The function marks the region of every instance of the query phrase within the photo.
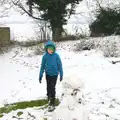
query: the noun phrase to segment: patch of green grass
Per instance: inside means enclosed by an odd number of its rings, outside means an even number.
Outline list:
[[[23,102],[19,102],[11,104],[9,104],[4,107],[0,108],[0,115],[2,115],[2,113],[8,113],[12,111],[18,110],[19,109],[23,109],[35,107],[39,107],[42,106],[47,105],[48,101],[46,99],[43,99],[39,100],[29,101]],[[59,99],[56,99],[56,106],[58,106],[60,102],[59,103]],[[22,113],[17,113],[20,114]],[[47,109],[47,106],[46,107]]]
[[[17,113],[17,116],[20,116],[24,113],[20,111],[20,112]]]
[[[1,118],[5,115],[2,114],[0,114],[0,118]]]
[[[44,99],[32,101],[21,102],[10,104],[4,107],[0,108],[0,113],[8,113],[12,111],[13,110],[22,109],[35,107],[42,106],[46,104],[47,104],[47,100]]]
[[[47,118],[42,118],[45,120],[47,120]]]

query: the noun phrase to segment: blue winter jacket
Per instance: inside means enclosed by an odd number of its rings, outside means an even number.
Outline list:
[[[42,58],[42,62],[39,75],[39,78],[43,76],[44,70],[46,74],[46,75],[55,76],[53,75],[58,75],[60,72],[60,77],[63,77],[63,72],[62,63],[59,55],[54,51],[54,53],[53,54],[49,54],[47,51],[47,47],[49,46],[53,46],[55,49],[56,51],[56,46],[54,42],[53,44],[53,42],[49,40],[45,45],[45,48],[46,52],[43,56]]]

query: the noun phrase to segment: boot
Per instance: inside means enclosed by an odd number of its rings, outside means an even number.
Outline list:
[[[55,107],[55,99],[52,98],[50,101],[48,108],[48,112],[50,112],[54,111]]]
[[[51,98],[50,102],[50,106],[55,106],[55,98]]]
[[[48,105],[51,106],[51,97],[49,96],[47,97]]]
[[[47,94],[47,101],[50,101],[51,97],[51,95],[49,94]]]
[[[47,101],[51,100],[50,99],[49,95],[47,98]]]

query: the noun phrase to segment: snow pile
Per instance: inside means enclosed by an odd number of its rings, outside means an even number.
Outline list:
[[[63,91],[62,98],[63,96],[61,103],[57,108],[55,111],[52,116],[53,119],[51,120],[59,120],[57,119],[64,120],[88,120],[88,113],[87,108],[84,107],[84,102],[85,104],[84,98],[85,100],[84,96],[84,92],[82,90],[84,86],[83,82],[80,78],[76,77],[79,75],[77,74],[73,74],[75,73],[71,74],[69,72],[69,76],[67,79],[67,76],[62,84],[63,84]]]

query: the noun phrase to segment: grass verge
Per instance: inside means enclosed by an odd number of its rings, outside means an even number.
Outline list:
[[[45,109],[47,106],[48,101],[45,99],[41,99],[39,100],[27,101],[23,102],[19,102],[11,104],[5,105],[4,107],[0,108],[0,117],[3,117],[3,113],[8,113],[12,111],[15,111],[19,109],[23,109],[35,107],[45,106],[40,109]],[[60,102],[59,103],[59,99],[56,99],[56,106],[58,106]],[[18,113],[20,115],[23,113]]]

